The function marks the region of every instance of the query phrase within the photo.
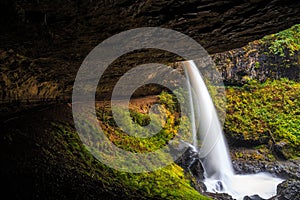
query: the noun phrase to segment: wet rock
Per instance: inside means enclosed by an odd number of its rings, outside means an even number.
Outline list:
[[[225,193],[205,193],[205,195],[210,197],[214,199],[221,200],[233,200],[233,198],[229,195]]]
[[[203,193],[206,191],[206,187],[204,183],[203,184],[204,175],[204,171],[199,155],[192,147],[188,147],[184,154],[178,159],[176,160],[176,164],[177,164],[183,168],[188,174],[190,174],[193,180],[192,181],[192,186],[196,189],[201,193]]]
[[[280,161],[273,162],[261,161],[253,161],[239,160],[235,160],[233,161],[233,165],[234,171],[238,174],[249,174],[262,172],[266,172],[274,175],[284,179],[296,179],[300,180],[300,159],[296,159],[298,160]]]
[[[253,195],[251,196],[246,196],[242,199],[245,200],[266,200],[262,198],[258,195]]]
[[[291,157],[290,153],[288,151],[288,143],[284,141],[279,141],[281,142],[277,142],[274,146],[274,150],[278,157],[282,159],[286,159],[285,160],[290,157]]]
[[[204,178],[204,170],[201,163],[200,158],[198,154],[192,147],[188,147],[184,154],[175,162],[182,167],[182,168],[190,173],[199,180],[203,180]]]
[[[290,179],[292,180],[289,180],[285,181],[277,186],[277,195],[271,199],[274,200],[299,200],[300,198],[300,180]]]

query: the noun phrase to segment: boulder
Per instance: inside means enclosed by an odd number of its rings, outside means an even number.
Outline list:
[[[271,199],[276,200],[299,200],[300,198],[300,180],[292,179],[285,181],[277,186],[277,195],[273,198]]]

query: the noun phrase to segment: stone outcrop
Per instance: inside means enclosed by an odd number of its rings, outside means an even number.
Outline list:
[[[32,60],[43,63],[29,66],[25,63],[16,63],[18,69],[15,73],[21,77],[18,88],[1,83],[1,87],[9,89],[9,93],[23,95],[27,88],[34,88],[29,97],[44,93],[35,91],[37,86],[39,90],[62,91],[62,95],[69,95],[78,69],[86,55],[99,43],[113,35],[129,29],[148,26],[169,28],[184,33],[196,40],[211,54],[233,49],[244,45],[267,34],[274,33],[300,22],[300,2],[292,0],[278,0],[264,1],[260,0],[238,1],[215,1],[211,0],[201,1],[190,0],[186,1],[158,1],[150,0],[144,1],[122,0],[67,0],[63,1],[43,0],[2,0],[0,4],[0,49],[6,52],[12,50],[17,54]],[[140,51],[123,57],[112,64],[100,83],[102,91],[102,97],[108,97],[113,86],[121,75],[133,66],[148,62],[170,63],[176,61],[178,56],[161,51],[147,52]],[[222,66],[221,70],[227,79],[240,81],[244,72],[240,73],[242,66],[232,67],[230,72]],[[7,68],[1,72],[12,77],[11,63],[7,64],[5,59],[0,62]],[[251,68],[246,68],[246,73],[253,75],[253,64],[245,64]],[[58,96],[55,92],[45,95],[39,95],[40,99],[49,96]],[[51,83],[47,83],[46,73],[51,79]],[[235,54],[244,54],[238,50]],[[260,75],[260,69],[254,71]],[[215,56],[224,57],[222,53]],[[33,81],[34,85],[26,84]],[[46,84],[44,89],[40,88]]]
[[[274,79],[287,78],[291,80],[298,81],[300,80],[300,52],[296,51],[293,55],[287,53],[284,55],[274,54],[270,52],[267,45],[261,44],[263,43],[259,41],[255,41],[250,43],[246,46],[225,52],[214,54],[212,56],[213,59],[225,85],[242,85],[250,79],[254,79],[262,82],[268,79]],[[219,82],[219,80],[215,79],[214,82]]]
[[[173,0],[169,1],[159,1],[149,0],[145,1],[123,0],[67,0],[63,1],[41,0],[2,0],[1,5],[1,16],[6,18],[0,22],[7,25],[2,32],[9,33],[5,37],[12,41],[1,39],[1,47],[17,47],[25,52],[37,56],[53,54],[69,57],[85,56],[92,48],[105,39],[122,31],[138,27],[164,27],[173,29],[186,34],[195,39],[211,53],[221,52],[243,46],[249,42],[271,33],[277,32],[299,22],[300,18],[300,2],[292,0],[274,0],[268,1],[258,0],[236,1],[216,1],[212,0],[198,1],[194,0],[180,1]]]
[[[204,178],[204,171],[199,155],[193,148],[189,147],[188,147],[184,154],[178,159],[176,160],[176,164],[177,164],[183,168],[188,175],[188,176],[192,177],[191,184],[192,182],[193,187],[199,191],[199,192],[203,193],[206,191],[206,187],[203,182]]]
[[[287,180],[289,181],[285,181],[277,186],[277,193],[276,197],[272,198],[274,200],[298,200],[300,197],[300,181],[298,180]]]

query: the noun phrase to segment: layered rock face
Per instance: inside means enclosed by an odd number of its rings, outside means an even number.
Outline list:
[[[1,79],[0,86],[0,100],[5,101],[21,100],[45,98],[52,99],[66,97],[71,97],[72,86],[76,72],[74,69],[68,73],[63,70],[56,70],[54,66],[61,65],[58,67],[66,68],[70,67],[70,63],[63,63],[63,60],[46,58],[33,59],[17,53],[12,50],[4,51],[0,51],[0,75]],[[298,51],[291,55],[287,55],[283,56],[270,53],[267,46],[259,44],[259,42],[252,42],[243,47],[221,53],[212,54],[211,56],[215,64],[220,76],[208,70],[209,74],[205,74],[206,77],[212,77],[211,81],[216,84],[223,82],[226,85],[242,85],[251,79],[254,79],[262,82],[268,79],[275,79],[286,78],[296,81],[300,81],[300,69],[299,65],[300,59],[300,55]],[[131,68],[131,64],[135,66],[134,61],[127,66],[122,64],[122,58],[112,66],[111,70],[107,71],[102,78],[98,88],[100,97],[104,97],[109,96],[115,84],[124,73]],[[152,94],[158,94],[161,89],[153,86],[149,88],[142,88],[135,93],[135,96],[142,96]],[[174,67],[183,68],[179,61]],[[141,57],[145,54],[140,53]],[[132,54],[133,57],[138,54]],[[206,71],[201,72],[206,73]]]
[[[46,98],[65,95],[70,96],[77,71],[85,57],[94,47],[104,40],[120,32],[134,28],[149,26],[169,28],[184,33],[196,40],[211,54],[240,47],[267,34],[277,32],[300,22],[300,2],[279,0],[265,1],[258,0],[248,1],[214,1],[210,0],[202,1],[189,0],[185,1],[155,1],[151,0],[145,1],[121,0],[67,0],[63,1],[37,0],[3,0],[0,4],[1,14],[0,46],[1,52],[1,99],[27,97]],[[159,51],[155,51],[150,53],[140,52],[118,59],[107,71],[99,85],[102,89],[102,97],[109,97],[111,89],[123,73],[138,64],[149,62],[169,63],[177,61],[178,56]],[[246,60],[229,61],[232,66],[228,71],[225,64],[227,58],[243,55],[245,59],[248,56],[240,50],[214,56],[216,60],[223,59],[220,63],[220,70],[228,83],[232,80],[239,83],[245,75],[250,76],[255,76],[254,72],[260,76],[262,67],[253,71],[253,64],[251,60],[245,62],[245,66],[233,66],[237,62]],[[263,58],[252,55],[253,62]],[[20,61],[26,57],[26,62]],[[240,68],[245,68],[245,72]]]
[[[269,1],[256,0],[242,1],[215,1],[211,0],[199,1],[194,0],[182,1],[158,1],[150,0],[144,1],[122,0],[67,0],[63,1],[37,0],[5,0],[1,2],[2,14],[7,20],[1,20],[7,26],[2,30],[7,39],[14,39],[10,41],[1,40],[1,47],[17,47],[25,52],[34,56],[57,55],[70,57],[85,56],[92,48],[105,39],[122,31],[138,27],[164,27],[179,31],[190,36],[197,41],[211,53],[221,52],[243,46],[248,42],[259,38],[267,34],[277,32],[299,22],[300,3],[296,1],[273,0]]]
[[[250,79],[254,79],[262,82],[268,79],[274,79],[287,78],[291,80],[298,81],[300,80],[300,57],[299,50],[292,55],[287,54],[283,55],[276,54],[272,54],[266,45],[262,44],[258,41],[250,43],[246,46],[225,52],[212,55],[212,57],[216,65],[218,71],[220,72],[222,80],[226,85],[242,85]],[[214,81],[219,82],[216,78]]]

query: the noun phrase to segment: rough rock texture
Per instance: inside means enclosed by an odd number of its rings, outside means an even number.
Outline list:
[[[233,162],[233,167],[236,173],[239,174],[250,174],[263,172],[267,172],[280,177],[284,179],[296,179],[300,180],[300,169],[299,165],[300,161],[299,159],[297,160],[285,161],[281,162],[277,161],[276,162],[256,161],[235,160]]]
[[[292,0],[278,0],[264,1],[260,0],[238,1],[215,1],[211,0],[199,1],[194,0],[182,1],[158,1],[150,0],[144,1],[122,0],[67,0],[63,1],[53,0],[2,0],[0,4],[0,49],[7,51],[11,49],[20,55],[33,59],[42,59],[47,60],[44,70],[55,71],[53,84],[59,83],[61,89],[65,90],[72,85],[77,71],[85,56],[99,43],[113,35],[132,28],[149,26],[170,28],[186,34],[197,41],[211,53],[221,52],[242,46],[267,34],[274,33],[300,22],[300,2]],[[121,58],[108,70],[100,84],[103,88],[103,96],[109,96],[111,85],[117,81],[121,74],[127,71],[130,67],[147,62],[172,62],[177,60],[176,56],[161,52],[148,53],[144,52]],[[22,71],[27,65],[21,63]],[[43,77],[43,72],[37,75]]]
[[[174,162],[183,168],[187,174],[187,177],[190,177],[192,186],[201,193],[214,199],[223,200],[233,200],[233,198],[229,195],[225,193],[214,193],[206,192],[207,188],[203,182],[204,178],[204,174],[205,172],[202,165],[199,155],[195,150],[194,148],[190,147],[188,147],[188,148],[182,156]]]
[[[285,181],[277,186],[277,193],[276,197],[272,198],[274,200],[296,200],[300,199],[300,181],[298,180],[287,180],[289,181]]]
[[[194,0],[182,1],[158,1],[150,0],[144,1],[122,0],[78,0],[74,1],[68,0],[63,1],[37,0],[29,0],[25,1],[19,0],[3,0],[1,6],[3,11],[2,15],[6,17],[2,22],[9,25],[2,32],[13,31],[5,37],[16,39],[2,43],[0,47],[15,46],[14,41],[25,42],[21,45],[25,51],[36,51],[31,53],[35,55],[41,55],[58,54],[63,57],[62,51],[68,57],[77,55],[84,56],[97,44],[112,35],[132,28],[150,26],[158,26],[170,28],[187,34],[197,40],[211,53],[220,52],[242,46],[251,41],[270,33],[276,32],[299,22],[300,2],[291,0],[277,0],[265,1],[261,0],[233,1],[216,1],[212,0],[198,1]],[[16,24],[8,24],[12,21]]]
[[[123,199],[127,196],[121,194],[117,197],[113,195],[118,195],[117,190],[111,192],[105,191],[102,182],[87,174],[82,170],[83,162],[78,160],[75,151],[72,158],[67,152],[67,147],[63,147],[64,143],[62,138],[60,142],[56,142],[55,135],[50,134],[53,130],[50,122],[57,120],[63,122],[67,125],[73,123],[71,112],[71,108],[65,105],[46,106],[44,105],[33,109],[24,113],[19,113],[7,120],[1,120],[0,126],[1,130],[0,143],[1,148],[0,155],[1,162],[0,169],[0,180],[2,187],[1,189],[2,195],[10,199],[100,199]]]
[[[231,196],[225,193],[205,193],[205,195],[211,197],[212,199],[219,200],[234,200]]]
[[[253,195],[251,196],[246,196],[242,199],[245,200],[265,200],[258,195]]]
[[[176,160],[176,164],[177,164],[182,167],[185,171],[187,173],[192,177],[192,183],[193,187],[197,189],[200,193],[204,193],[206,191],[206,187],[203,182],[204,176],[204,171],[199,155],[193,148],[189,147],[186,151],[180,158]]]
[[[46,67],[50,64],[55,64],[55,61],[48,59],[38,58],[40,59],[31,59],[16,53],[12,50],[8,51],[0,51],[0,98],[3,102],[4,100],[11,101],[19,99],[30,99],[32,100],[39,97],[50,98],[54,98],[59,95],[65,92],[65,90],[59,84],[58,78],[62,79],[67,75],[56,71],[52,68]]]
[[[289,55],[288,53],[283,56],[276,54],[271,53],[267,46],[258,41],[254,41],[243,47],[221,53],[214,54],[212,57],[216,64],[217,68],[221,75],[224,84],[231,85],[241,85],[248,81],[248,79],[255,79],[259,81],[264,81],[267,79],[274,79],[287,78],[291,80],[300,81],[300,52],[295,52],[294,55]],[[219,80],[215,78],[214,82],[219,82]]]

